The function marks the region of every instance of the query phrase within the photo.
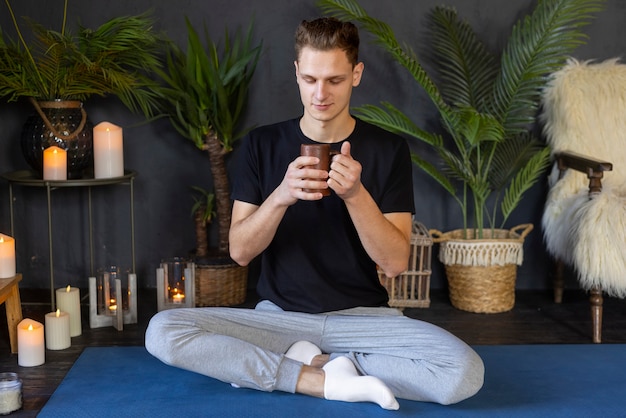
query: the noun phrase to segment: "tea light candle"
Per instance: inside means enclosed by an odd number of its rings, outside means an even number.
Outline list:
[[[63,312],[67,312],[69,316],[70,326],[70,337],[80,336],[82,332],[80,302],[80,294],[79,289],[75,287],[73,288],[69,285],[65,288],[56,289],[56,302],[57,308]]]
[[[67,154],[65,150],[56,146],[51,146],[44,150],[43,155],[43,180],[67,180]]]
[[[39,366],[45,362],[44,329],[43,324],[28,318],[21,321],[17,326],[18,336],[18,365],[25,367]]]
[[[0,234],[0,278],[8,278],[12,277],[16,275],[15,247],[15,242],[13,238],[4,234]]]
[[[173,303],[176,304],[182,304],[185,297],[185,295],[180,293],[177,293],[173,295]]]
[[[102,122],[95,126],[93,132],[94,174],[96,178],[105,178],[120,177],[124,175],[123,146],[123,132],[122,128],[111,123],[107,122]]]
[[[111,299],[108,307],[110,315],[116,315],[117,311],[117,306],[116,301],[115,299]]]
[[[45,315],[45,332],[46,348],[50,350],[60,350],[68,348],[71,344],[70,329],[70,318],[67,312],[62,312],[58,308],[56,312],[51,312]]]

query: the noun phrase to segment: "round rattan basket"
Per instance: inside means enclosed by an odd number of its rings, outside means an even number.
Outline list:
[[[497,313],[511,310],[515,302],[515,287],[517,268],[523,262],[523,240],[533,228],[533,224],[523,224],[509,230],[499,229],[485,229],[482,239],[476,239],[474,230],[461,229],[443,233],[436,230],[430,230],[434,242],[440,244],[439,260],[444,264],[449,287],[449,294],[452,305],[459,310],[480,313]]]
[[[220,265],[204,264],[196,265],[195,276],[195,307],[226,306],[238,305],[245,302],[247,290],[247,284],[248,270],[247,266],[242,267],[233,262],[232,263]]]

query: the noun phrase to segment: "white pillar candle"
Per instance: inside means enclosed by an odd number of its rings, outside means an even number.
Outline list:
[[[66,312],[62,312],[58,308],[56,312],[51,312],[45,315],[45,332],[46,348],[50,350],[60,350],[65,349],[71,346],[70,327],[69,314]]]
[[[44,150],[43,155],[43,180],[67,180],[67,154],[65,150],[56,146],[51,146]]]
[[[25,367],[39,366],[45,362],[44,329],[43,324],[28,318],[23,320],[19,323],[17,328],[18,336],[18,365]]]
[[[93,130],[94,174],[96,178],[105,178],[120,177],[124,175],[123,146],[123,132],[122,128],[111,123],[107,122],[102,122],[95,126]]]
[[[56,289],[56,307],[63,312],[67,312],[69,316],[70,326],[70,336],[73,337],[80,336],[82,332],[80,302],[80,294],[79,289],[75,287],[73,288],[69,285],[65,288]]]
[[[15,245],[15,242],[13,238],[4,234],[0,234],[0,278],[8,278],[12,277],[16,275]]]

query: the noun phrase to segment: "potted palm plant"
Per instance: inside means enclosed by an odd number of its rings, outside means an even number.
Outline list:
[[[412,161],[439,183],[460,206],[464,228],[444,233],[433,230],[435,241],[440,243],[439,259],[445,264],[451,300],[455,307],[474,312],[502,312],[513,308],[516,268],[522,261],[523,240],[532,228],[532,224],[521,225],[510,230],[501,229],[526,192],[542,175],[550,161],[550,150],[535,136],[534,127],[542,89],[548,81],[548,76],[562,65],[575,48],[585,41],[581,29],[602,7],[603,0],[540,0],[533,11],[515,24],[507,43],[499,56],[491,53],[465,20],[460,19],[454,9],[444,6],[435,7],[430,16],[429,30],[432,40],[435,66],[439,83],[423,67],[417,55],[409,45],[400,45],[388,24],[369,16],[354,0],[320,0],[318,4],[326,12],[342,19],[352,20],[361,24],[392,57],[407,70],[429,97],[438,112],[445,135],[425,131],[412,122],[410,116],[387,101],[380,106],[366,105],[353,110],[359,117],[384,128],[424,142],[433,149],[439,158],[434,164],[413,153]]]
[[[205,33],[205,47],[197,32],[187,18],[187,46],[185,51],[172,42],[168,48],[165,68],[158,72],[164,83],[156,91],[160,98],[159,111],[168,117],[175,129],[185,138],[192,141],[199,150],[207,153],[214,187],[215,208],[218,227],[218,246],[215,252],[205,257],[196,253],[196,306],[235,305],[245,301],[247,282],[247,268],[237,265],[229,256],[229,233],[231,217],[230,187],[225,157],[232,151],[234,141],[246,134],[247,129],[240,129],[239,125],[247,104],[248,91],[261,51],[261,45],[252,45],[252,23],[245,33],[239,29],[232,38],[227,31],[221,48]]]
[[[33,169],[41,173],[43,161],[42,153],[47,146],[56,145],[68,151],[68,178],[80,177],[83,170],[92,164],[92,126],[83,107],[83,102],[93,95],[103,96],[115,95],[132,111],[142,111],[145,115],[150,116],[157,97],[149,87],[155,83],[149,76],[159,65],[158,50],[160,43],[159,38],[152,29],[153,21],[148,14],[113,18],[94,30],[80,26],[75,34],[66,28],[68,0],[64,1],[63,20],[58,31],[29,20],[25,23],[30,30],[32,41],[28,43],[8,0],[4,0],[14,25],[17,40],[11,39],[0,29],[0,96],[10,102],[26,98],[37,111],[27,120],[22,135],[22,149],[26,159]]]

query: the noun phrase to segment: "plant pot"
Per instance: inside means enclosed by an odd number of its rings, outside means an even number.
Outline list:
[[[509,230],[497,229],[485,229],[483,239],[474,239],[476,231],[460,229],[444,233],[436,230],[430,230],[434,242],[440,244],[439,259],[444,265],[448,281],[450,301],[455,308],[466,311],[480,313],[497,313],[511,310],[515,302],[515,287],[517,268],[523,262],[523,240],[533,228],[533,224],[523,224]]]
[[[33,102],[36,112],[29,116],[24,125],[21,136],[21,146],[24,157],[29,165],[42,176],[43,172],[43,152],[46,148],[55,145],[67,151],[67,179],[73,179],[82,178],[84,170],[93,166],[93,126],[86,114],[80,101],[72,101],[57,100],[51,101]]]
[[[195,307],[223,306],[229,306],[238,305],[244,303],[247,295],[247,284],[248,270],[247,266],[240,266],[229,258],[223,258],[216,260],[210,260],[207,262],[196,262],[195,271]]]

